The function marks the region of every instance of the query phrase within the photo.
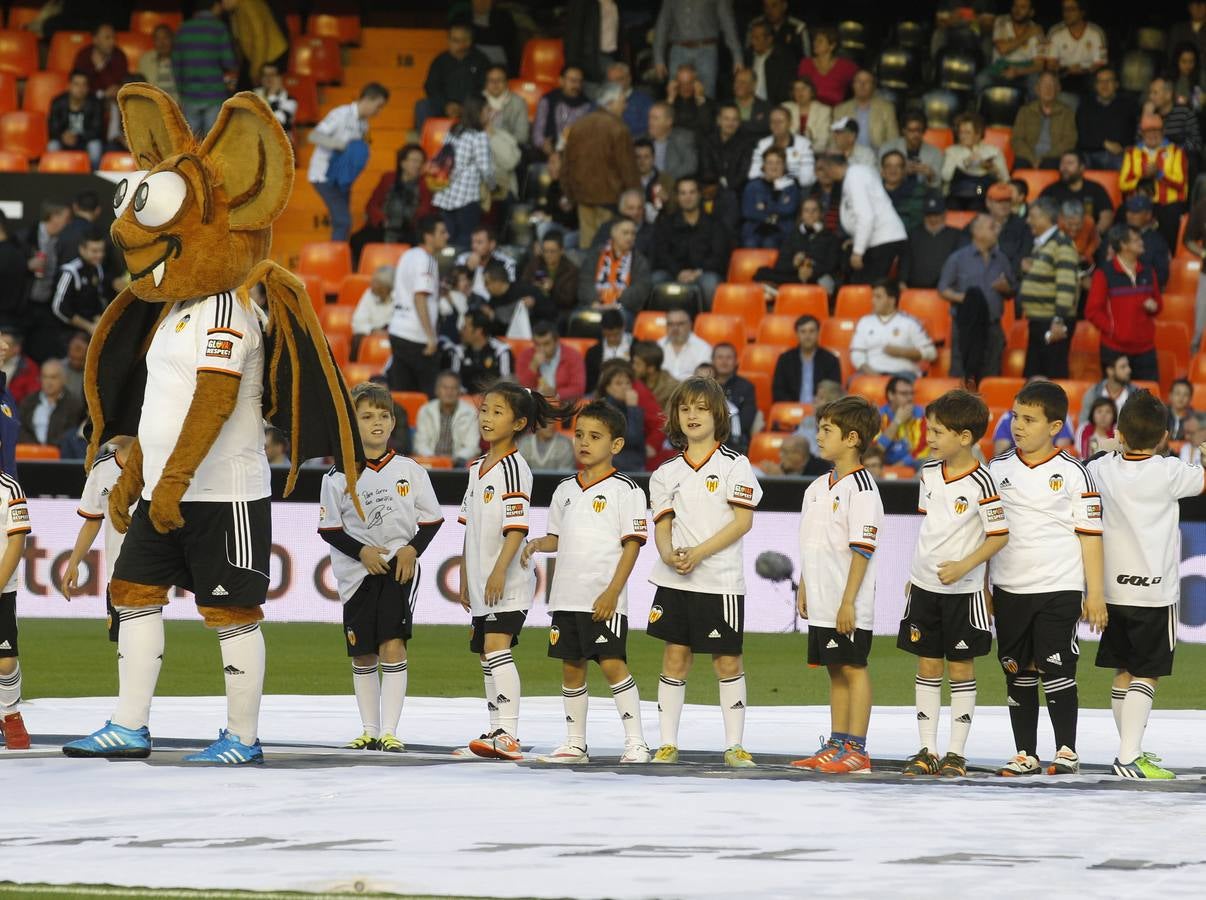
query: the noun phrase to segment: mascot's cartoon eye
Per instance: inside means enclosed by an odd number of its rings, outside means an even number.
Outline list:
[[[122,179],[117,185],[113,203],[115,217],[120,217],[133,199],[136,190],[148,173],[144,170],[140,170],[131,173]]]
[[[149,175],[134,191],[133,207],[137,221],[143,226],[152,228],[161,226],[172,220],[180,209],[188,194],[187,182],[177,173],[170,171],[163,171]]]

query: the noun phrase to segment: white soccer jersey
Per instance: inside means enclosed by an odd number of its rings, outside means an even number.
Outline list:
[[[124,535],[115,529],[108,517],[109,497],[121,474],[122,466],[113,452],[96,458],[87,478],[77,512],[83,519],[103,521],[104,554],[107,582],[112,580],[114,568],[124,540]]]
[[[24,491],[16,480],[4,473],[0,473],[0,510],[8,537],[18,534],[29,533],[31,529],[28,507]],[[18,564],[1,593],[15,592],[18,588],[20,564]]]
[[[732,505],[756,509],[763,492],[748,459],[720,443],[697,468],[681,453],[661,465],[650,477],[650,497],[655,523],[668,514],[673,514],[672,539],[675,548],[694,547],[709,539],[734,519]],[[679,574],[658,557],[649,580],[655,585],[700,593],[745,595],[743,540],[738,541],[705,559],[685,576]]]
[[[876,573],[876,551],[884,516],[882,500],[875,481],[865,469],[861,467],[835,481],[832,473],[814,479],[805,492],[800,525],[801,577],[806,589],[809,624],[823,627],[836,627],[836,617],[846,588],[853,553],[858,552],[869,558],[865,575],[855,598],[855,624],[858,629],[871,630],[874,625],[874,608]]]
[[[1013,449],[989,462],[989,470],[996,484],[1010,523],[1010,541],[990,562],[991,583],[1013,593],[1048,593],[1058,591],[1085,591],[1082,555],[1078,534],[1102,535],[1102,501],[1092,478],[1083,463],[1061,450],[1054,451],[1047,459],[1032,465],[1023,461]]]
[[[439,313],[439,273],[436,259],[422,247],[414,247],[404,253],[397,263],[393,289],[394,311],[389,326],[390,336],[416,343],[427,343],[428,337],[420,322],[417,311],[418,295],[424,293],[428,323],[434,336]]]
[[[320,496],[319,531],[341,531],[362,544],[386,548],[385,559],[390,559],[414,538],[420,525],[442,523],[441,509],[427,472],[413,460],[391,450],[379,460],[367,462],[357,481],[357,491],[364,516],[362,520],[347,490],[347,476],[334,467],[323,477]],[[341,599],[345,602],[351,599],[368,573],[362,562],[333,547],[330,554],[333,572]]]
[[[1178,500],[1202,493],[1206,486],[1206,474],[1200,465],[1188,465],[1178,458],[1114,452],[1088,462],[1088,469],[1101,494],[1103,509],[1105,598],[1108,603],[1128,606],[1159,607],[1179,602],[1181,545]]]
[[[961,560],[973,553],[988,536],[1009,534],[1006,514],[991,474],[978,464],[963,476],[947,480],[945,463],[938,460],[925,464],[920,472],[918,511],[924,514],[909,578],[913,584],[938,594],[964,594],[984,590],[985,565],[978,566],[957,582],[944,586],[938,577],[938,567],[941,562]]]
[[[920,321],[908,314],[898,311],[885,320],[874,314],[864,315],[857,323],[850,347],[851,362],[856,370],[867,364],[873,371],[883,374],[905,374],[915,378],[921,371],[919,363],[886,354],[883,349],[889,345],[909,347],[918,351],[922,360],[931,361],[936,358],[936,350],[931,338]]]
[[[149,499],[179,438],[196,388],[198,373],[217,373],[241,379],[235,409],[223,425],[209,453],[204,457],[182,499],[186,501],[234,502],[260,499],[271,495],[270,470],[264,450],[264,432],[262,403],[264,350],[260,321],[254,310],[244,306],[234,294],[226,292],[198,300],[176,303],[154,334],[147,355],[147,381],[138,434],[143,455],[144,499]]]
[[[527,611],[533,601],[536,583],[534,568],[521,566],[521,551],[515,554],[507,570],[503,595],[495,606],[486,606],[484,599],[485,585],[498,559],[508,532],[519,531],[526,536],[529,526],[530,495],[533,481],[530,468],[521,455],[514,449],[487,468],[485,455],[477,459],[469,465],[469,478],[458,521],[466,526],[465,547],[465,568],[472,615],[479,616],[501,612]]]
[[[1080,37],[1074,37],[1067,25],[1061,22],[1051,28],[1047,35],[1046,47],[1040,52],[1043,57],[1056,60],[1061,68],[1086,68],[1107,62],[1108,42],[1105,34],[1100,27],[1093,23],[1087,23]]]
[[[591,612],[595,601],[612,580],[620,561],[624,542],[635,539],[643,545],[647,538],[647,506],[644,491],[629,477],[614,470],[594,482],[583,484],[580,474],[563,479],[555,490],[548,512],[548,534],[558,536],[557,560],[550,595],[550,611]],[[627,615],[627,586],[621,589],[616,608],[616,614]]]

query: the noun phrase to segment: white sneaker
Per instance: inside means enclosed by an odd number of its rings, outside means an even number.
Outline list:
[[[620,764],[640,764],[649,763],[651,758],[651,752],[648,746],[643,743],[626,746],[625,751],[619,759]]]
[[[1079,756],[1072,750],[1065,746],[1061,746],[1047,770],[1047,775],[1072,775],[1079,774]]]
[[[586,748],[565,744],[556,748],[552,754],[539,756],[538,761],[544,763],[565,764],[586,763],[590,761]]]
[[[1004,765],[997,770],[997,775],[1005,777],[1011,777],[1035,775],[1042,774],[1042,765],[1036,757],[1023,753],[1019,753]]]

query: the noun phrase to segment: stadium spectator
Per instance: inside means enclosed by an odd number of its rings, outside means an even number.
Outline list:
[[[98,99],[113,100],[129,72],[129,63],[124,52],[116,45],[116,30],[112,24],[102,23],[94,30],[92,43],[80,48],[71,67],[75,71],[82,72],[88,79],[90,90]]]
[[[23,320],[26,305],[25,286],[30,271],[25,250],[6,215],[0,209],[0,327],[17,324]]]
[[[762,154],[763,170],[761,177],[750,180],[744,189],[742,201],[742,247],[777,248],[792,232],[800,202],[800,187],[792,177],[786,174],[786,154],[779,147],[770,147]]]
[[[54,287],[57,282],[59,263],[58,238],[71,219],[71,208],[56,201],[44,201],[41,207],[39,221],[31,230],[24,243],[29,256],[28,267],[32,277],[29,286],[29,304],[22,322],[26,334],[25,347],[34,360],[43,360],[61,351],[58,345],[58,324],[51,309],[51,301]]]
[[[435,397],[419,408],[413,444],[415,454],[421,456],[439,456],[452,458],[454,468],[461,468],[469,461],[479,455],[480,437],[476,411],[471,404],[460,399],[461,381],[455,372],[446,370],[439,373],[435,382]]]
[[[674,187],[674,180],[666,173],[661,172],[656,165],[653,144],[649,138],[643,138],[634,142],[634,155],[642,192],[644,197],[645,217],[647,222],[654,223],[663,210],[672,212],[675,204]]]
[[[985,195],[991,184],[1009,181],[1009,171],[1000,148],[984,141],[985,128],[983,118],[976,113],[963,113],[955,119],[955,142],[943,153],[942,178],[950,209],[979,211],[985,209]]]
[[[713,105],[709,99],[694,67],[685,63],[677,68],[674,79],[668,83],[666,101],[673,109],[675,126],[690,132],[695,135],[701,135],[710,127],[715,114]]]
[[[3,357],[0,361],[0,372],[4,377],[8,391],[13,398],[14,404],[18,405],[29,395],[39,390],[41,377],[37,363],[23,351],[23,334],[15,324],[7,323],[0,328],[0,344],[4,349]]]
[[[579,245],[590,246],[600,225],[610,217],[609,207],[622,191],[639,186],[640,177],[635,165],[635,151],[630,133],[620,117],[624,101],[619,86],[610,85],[603,88],[598,97],[598,107],[576,123],[567,138],[563,156],[562,185],[567,199],[578,207]]]
[[[288,61],[289,41],[266,0],[227,0],[223,4],[244,74],[240,78],[241,83],[248,84],[252,77],[258,77],[264,65],[272,65],[280,71]]]
[[[944,261],[937,287],[941,296],[951,304],[952,323],[950,375],[978,381],[980,377],[1000,374],[1005,337],[1000,323],[1007,299],[1014,294],[1017,282],[1015,266],[999,245],[1000,226],[990,215],[980,214],[971,222],[971,242],[953,253]]]
[[[820,207],[822,227],[828,232],[844,241],[847,237],[842,231],[840,220],[842,188],[841,180],[834,176],[835,167],[824,164],[824,157],[819,157],[816,163],[816,173],[817,181],[805,191],[805,198],[815,199]]]
[[[413,245],[419,242],[417,227],[418,219],[429,211],[429,197],[425,196],[420,180],[426,156],[419,144],[410,143],[397,150],[394,171],[383,173],[367,203],[365,225],[351,236],[350,241],[354,259],[358,261],[363,247],[369,243],[404,243]]]
[[[839,384],[843,381],[840,362],[836,354],[819,346],[820,323],[815,317],[807,314],[797,318],[795,325],[798,346],[782,353],[776,361],[772,382],[772,395],[774,402],[814,403],[818,386],[824,381],[831,381]]]
[[[85,410],[82,400],[67,392],[62,363],[57,359],[49,359],[42,363],[40,374],[40,389],[28,395],[20,404],[21,431],[19,440],[23,443],[33,443],[57,447],[64,438],[70,436],[83,420]]]
[[[1178,378],[1172,382],[1168,395],[1168,429],[1170,441],[1179,441],[1185,439],[1185,423],[1191,417],[1198,416],[1192,404],[1194,390],[1191,382],[1184,378]]]
[[[1099,451],[1109,449],[1116,449],[1115,430],[1118,414],[1118,410],[1113,401],[1106,397],[1098,397],[1091,405],[1087,418],[1082,421],[1077,430],[1074,445],[1078,457],[1086,461]]]
[[[1117,355],[1127,355],[1135,378],[1142,381],[1159,381],[1155,320],[1163,306],[1160,290],[1154,271],[1140,261],[1145,246],[1138,230],[1126,225],[1119,225],[1111,229],[1107,237],[1113,258],[1094,272],[1084,311],[1085,318],[1097,327],[1101,334],[1100,350],[1103,367]]]
[[[839,154],[846,158],[852,166],[856,164],[875,168],[877,158],[875,152],[869,147],[857,142],[860,131],[859,123],[851,117],[840,117],[833,122],[831,129],[830,154]]]
[[[885,454],[883,448],[877,444],[873,444],[864,451],[860,461],[863,467],[872,478],[878,481],[883,480],[885,476],[884,467]]]
[[[66,389],[77,397],[84,399],[84,372],[89,342],[89,335],[82,331],[76,330],[71,332],[67,342],[66,353],[60,360],[62,364]]]
[[[607,68],[607,83],[619,85],[626,100],[622,118],[634,138],[643,137],[647,131],[649,110],[654,100],[644,89],[633,86],[631,68],[626,62],[613,62]]]
[[[486,265],[483,276],[486,291],[481,308],[494,320],[493,333],[500,336],[527,338],[531,333],[532,323],[546,320],[556,321],[556,309],[549,297],[535,285],[512,280],[508,269],[503,263],[491,260]]]
[[[813,36],[812,55],[802,59],[798,69],[798,74],[809,79],[814,84],[817,99],[826,106],[835,107],[846,99],[847,91],[858,70],[857,64],[848,58],[837,56],[838,36],[836,28],[826,27],[817,28]]]
[[[899,281],[909,288],[932,289],[937,287],[944,263],[965,241],[964,232],[945,224],[945,205],[940,194],[932,193],[924,199],[922,224],[908,231],[906,250],[901,257],[899,272]]]
[[[1104,378],[1085,392],[1079,412],[1079,421],[1084,422],[1090,420],[1090,412],[1095,401],[1101,397],[1113,401],[1119,413],[1134,390],[1132,384],[1133,372],[1130,360],[1125,354],[1118,354],[1103,366]]]
[[[738,374],[738,350],[732,343],[720,342],[713,348],[711,360],[715,373],[714,378],[721,386],[730,405],[735,411],[734,420],[737,424],[727,442],[735,449],[744,453],[748,447],[759,411],[754,385]]]
[[[1187,417],[1183,425],[1184,442],[1178,455],[1183,462],[1193,465],[1203,465],[1203,458],[1199,443],[1206,434],[1203,429],[1203,423],[1201,415],[1194,414]]]
[[[287,467],[291,465],[289,450],[289,440],[284,431],[274,426],[269,426],[264,429],[265,433],[264,449],[269,465],[273,467]]]
[[[776,107],[791,98],[791,84],[795,76],[799,58],[777,45],[770,25],[763,23],[752,23],[749,30],[750,50],[747,58],[748,68],[754,73],[756,85],[755,93],[758,98],[766,101]]]
[[[907,164],[904,156],[899,150],[890,150],[881,156],[880,171],[883,185],[896,211],[907,231],[911,231],[921,225],[924,214],[923,208],[927,199],[927,191],[924,182],[907,176]]]
[[[908,314],[898,310],[899,286],[888,278],[874,284],[872,292],[872,312],[860,318],[856,325],[850,348],[850,362],[858,373],[898,375],[913,380],[921,374],[920,362],[931,362],[937,357],[933,341],[920,321]]]
[[[693,376],[696,367],[701,363],[711,362],[713,346],[692,331],[692,317],[685,309],[675,308],[666,312],[666,334],[657,342],[663,353],[663,361],[661,366],[675,381],[682,381]]]
[[[1137,106],[1129,94],[1119,92],[1117,72],[1112,68],[1105,65],[1094,74],[1094,92],[1092,96],[1081,101],[1076,110],[1076,124],[1078,136],[1078,148],[1084,156],[1088,168],[1117,170],[1121,167],[1124,148],[1131,143],[1138,115]]]
[[[740,132],[749,139],[760,140],[770,132],[769,116],[772,108],[770,104],[756,95],[755,88],[756,82],[752,70],[742,69],[733,76],[733,104],[738,114]]]
[[[471,0],[468,11],[461,14],[457,19],[472,28],[472,39],[475,47],[494,64],[505,66],[507,72],[513,74],[518,72],[522,50],[517,27],[509,8],[499,8],[493,0]]]
[[[826,149],[829,143],[832,118],[832,110],[816,99],[815,89],[810,80],[804,77],[797,77],[792,83],[791,99],[780,105],[788,110],[793,132],[807,137],[815,152],[820,152]]]
[[[389,325],[394,313],[394,303],[393,290],[395,269],[391,266],[381,266],[373,272],[369,285],[358,300],[351,319],[352,341],[352,357],[357,358],[360,345],[364,337],[371,335],[388,335]]]
[[[440,367],[438,341],[440,286],[437,259],[447,243],[448,233],[442,221],[436,215],[427,215],[420,223],[421,243],[405,251],[397,260],[393,282],[394,313],[388,327],[391,349],[391,357],[386,372],[391,391],[422,391],[430,396],[436,375]]]
[[[516,372],[519,382],[530,390],[537,391],[549,397],[556,397],[563,401],[576,401],[586,394],[585,363],[583,357],[573,346],[559,340],[555,324],[546,320],[539,320],[532,327],[532,344],[520,350],[516,363]]]
[[[356,101],[338,106],[328,112],[308,136],[309,143],[316,145],[310,160],[307,178],[326,206],[330,217],[332,242],[348,240],[351,224],[351,215],[349,205],[352,185],[367,159],[367,144],[369,121],[379,113],[389,99],[389,91],[375,81],[363,86]]]
[[[648,403],[643,405],[636,377],[631,363],[622,359],[614,359],[603,364],[593,391],[594,398],[608,403],[624,415],[626,421],[625,442],[623,449],[613,457],[613,464],[618,470],[628,472],[644,471],[646,467],[648,438],[646,416],[652,416],[655,421],[662,417],[661,411],[649,390],[643,387]]]
[[[864,165],[850,165],[845,157],[839,153],[826,155],[825,167],[836,181],[841,181],[840,223],[844,232],[851,236],[850,283],[871,283],[887,276],[894,268],[907,246],[907,234],[876,171]]]
[[[1189,106],[1195,113],[1200,112],[1203,104],[1203,93],[1206,88],[1206,76],[1201,65],[1200,52],[1194,44],[1185,44],[1173,49],[1173,66],[1169,76],[1173,88],[1175,104]]]
[[[656,21],[653,43],[655,69],[658,79],[665,80],[669,72],[678,70],[680,65],[691,63],[699,74],[707,96],[715,97],[718,71],[718,46],[723,37],[735,70],[741,66],[742,50],[733,15],[732,0],[664,0]]]
[[[482,214],[482,187],[492,190],[495,186],[495,173],[489,138],[485,131],[485,101],[476,93],[466,98],[460,108],[460,117],[450,130],[444,144],[452,148],[452,170],[446,186],[436,192],[431,203],[442,214],[450,234],[450,244],[461,250],[469,246],[473,235],[478,228]]]
[[[1126,224],[1138,230],[1144,241],[1144,250],[1141,261],[1155,272],[1158,284],[1163,287],[1167,282],[1170,275],[1171,253],[1168,245],[1158,228],[1153,215],[1153,205],[1150,197],[1141,192],[1137,192],[1123,203]],[[1105,263],[1105,255],[1103,250],[1099,263]]]
[[[492,109],[486,104],[483,109],[483,126],[487,136],[493,168],[492,187],[487,194],[484,186],[482,190],[484,212],[496,203],[505,211],[509,202],[519,195],[518,171],[526,150],[522,148],[513,135],[498,123]],[[486,96],[483,92],[482,98],[485,102]]]
[[[1206,196],[1196,202],[1188,218],[1184,239],[1184,245],[1187,251],[1202,260],[1206,262]],[[1201,335],[1206,325],[1206,279],[1198,278],[1195,307],[1195,320],[1192,346],[1196,352],[1200,344]],[[1127,222],[1131,222],[1131,215],[1128,211]],[[1161,286],[1166,283],[1166,279],[1160,281]]]
[[[517,449],[532,470],[556,472],[572,471],[576,468],[573,441],[567,436],[560,433],[557,422],[554,420],[536,428],[532,432],[521,435],[516,442]]]
[[[1038,78],[1036,88],[1037,98],[1019,109],[1012,129],[1011,142],[1015,157],[1015,168],[1057,168],[1060,156],[1066,151],[1075,149],[1077,142],[1075,115],[1071,108],[1059,100],[1060,84],[1058,76],[1053,71],[1044,71]]]
[[[1010,261],[1015,277],[1021,274],[1021,261],[1030,253],[1033,243],[1033,236],[1026,220],[1014,212],[1014,190],[1013,186],[998,183],[990,187],[987,193],[987,204],[988,213],[998,227],[998,246]]]
[[[889,102],[876,94],[876,78],[870,71],[860,70],[852,80],[852,99],[837,105],[833,114],[835,118],[848,117],[859,124],[858,143],[874,151],[900,136],[895,107]]]
[[[84,190],[77,194],[71,201],[72,218],[59,234],[57,244],[57,260],[60,265],[69,262],[78,256],[78,247],[84,235],[95,230],[101,211],[101,204],[99,196],[95,190]],[[102,233],[108,243],[107,231]]]
[[[1034,241],[1031,253],[1022,263],[1022,275],[1017,298],[1020,311],[1028,321],[1029,331],[1024,376],[1042,375],[1052,379],[1068,378],[1068,356],[1071,332],[1068,324],[1076,315],[1078,294],[1078,256],[1072,241],[1060,231],[1057,224],[1058,209],[1051,199],[1039,198],[1029,206],[1028,221]]]
[[[625,219],[615,219],[609,227],[610,241],[587,254],[577,276],[577,301],[579,306],[592,307],[617,305],[622,308],[630,320],[646,305],[652,285],[652,274],[649,260],[636,249],[637,229],[635,222]]]
[[[561,143],[567,129],[584,117],[593,109],[593,105],[583,92],[583,74],[581,69],[568,65],[562,69],[558,87],[543,95],[538,104],[531,135],[532,145],[546,157],[556,149],[561,149]]]
[[[1187,5],[1188,9],[1188,20],[1174,24],[1168,34],[1168,41],[1167,46],[1170,50],[1187,44],[1195,46],[1200,54],[1206,54],[1206,0],[1190,0]]]
[[[811,478],[826,474],[833,467],[829,463],[813,454],[808,439],[796,433],[785,437],[779,446],[779,461],[764,460],[758,465],[762,473],[771,476]]]
[[[280,68],[275,63],[267,62],[258,68],[258,83],[254,92],[266,102],[286,133],[292,139],[294,119],[297,113],[298,101],[288,94]]]
[[[586,381],[588,385],[597,384],[602,364],[613,359],[629,360],[633,340],[632,335],[625,330],[625,322],[623,314],[617,309],[604,309],[600,318],[600,339],[590,347],[584,355],[586,371]]]
[[[835,280],[840,262],[841,249],[837,237],[823,226],[821,207],[816,198],[810,197],[802,201],[799,220],[780,246],[774,267],[759,267],[754,276],[754,281],[769,285],[781,285],[795,283],[819,284],[832,296],[836,288]]]
[[[831,380],[822,380],[816,384],[814,407],[814,411],[807,411],[794,433],[803,437],[808,441],[811,449],[815,453],[817,449],[818,424],[815,410],[846,395],[839,382]]]
[[[493,321],[483,309],[469,309],[465,314],[460,331],[460,342],[452,345],[450,352],[450,370],[459,377],[465,393],[480,394],[498,380],[511,378],[514,371],[512,355],[509,345],[504,341],[492,336]]]
[[[565,253],[562,233],[555,229],[547,232],[535,246],[520,276],[521,281],[532,284],[541,290],[550,298],[562,317],[577,305],[577,296],[579,269]]]
[[[503,65],[493,64],[486,70],[483,95],[487,105],[487,115],[493,128],[502,130],[511,135],[519,146],[527,145],[530,138],[530,125],[527,105],[523,98],[509,89],[507,70]]]
[[[924,114],[918,111],[905,112],[901,136],[890,140],[880,147],[879,156],[881,163],[888,153],[895,151],[904,156],[906,176],[920,186],[939,188],[942,184],[943,178],[942,174],[944,158],[943,151],[924,140],[924,136],[927,129],[927,122]]]
[[[487,295],[484,278],[485,268],[491,261],[498,261],[506,269],[508,280],[513,281],[517,279],[518,269],[516,261],[499,247],[493,231],[487,226],[479,225],[472,232],[469,249],[462,252],[455,258],[455,265],[467,267],[472,274],[471,292],[484,300]]]
[[[1084,0],[1062,0],[1062,22],[1052,27],[1048,33],[1044,49],[1041,53],[1044,64],[1049,70],[1057,72],[1066,91],[1078,97],[1086,96],[1090,93],[1094,73],[1108,62],[1108,42],[1104,31],[1097,25],[1087,20]]]
[[[461,114],[461,106],[470,95],[480,94],[491,61],[473,45],[472,29],[464,23],[453,23],[448,30],[448,49],[432,59],[424,84],[424,98],[417,102],[415,108],[415,128],[421,131],[426,118],[433,116],[458,119]]]
[[[673,391],[680,382],[662,368],[665,356],[661,347],[655,342],[634,341],[630,350],[630,360],[639,381],[647,387],[661,408],[665,408]]]
[[[174,36],[171,28],[165,24],[155,26],[152,36],[152,48],[143,52],[138,61],[137,72],[145,81],[162,90],[179,103],[179,97],[173,69]]]
[[[655,229],[652,282],[656,285],[673,281],[692,288],[704,310],[710,309],[713,295],[727,271],[729,251],[727,237],[721,224],[711,215],[702,209],[699,183],[693,176],[678,179],[676,186],[676,209],[672,214],[659,217]]]
[[[562,153],[554,152],[547,160],[544,174],[537,184],[542,187],[533,203],[533,208],[529,218],[532,224],[536,226],[537,236],[541,236],[551,228],[559,228],[569,233],[577,227],[577,214],[571,201],[565,197],[561,183],[562,163]],[[535,176],[537,170],[534,165],[529,171]]]
[[[105,252],[105,233],[98,227],[94,225],[92,230],[81,235],[76,258],[60,266],[55,289],[51,304],[53,312],[64,326],[85,331],[90,335],[94,333],[102,314],[110,299],[107,289],[103,263]],[[61,337],[59,343],[64,343]]]
[[[651,106],[648,119],[648,138],[653,150],[653,161],[657,171],[675,180],[696,173],[698,162],[694,134],[687,129],[676,127],[673,109],[668,103],[658,102]]]
[[[991,37],[993,49],[991,64],[976,76],[977,87],[982,89],[991,85],[1008,85],[1018,88],[1024,96],[1028,92],[1034,76],[1044,67],[1039,54],[1046,40],[1043,29],[1033,18],[1034,12],[1032,0],[1012,0],[1009,15],[999,15],[995,18]]]
[[[1203,146],[1200,123],[1196,114],[1190,107],[1176,103],[1172,84],[1168,79],[1156,78],[1149,85],[1148,96],[1140,111],[1140,124],[1135,133],[1136,143],[1142,143],[1142,118],[1154,114],[1162,119],[1165,139],[1179,146],[1190,159],[1196,159]]]
[[[902,465],[917,469],[928,452],[926,421],[923,408],[914,404],[914,386],[910,378],[894,375],[886,384],[886,403],[880,407],[881,431],[875,442],[884,450],[884,464],[889,465]]]
[[[1165,138],[1163,122],[1159,116],[1145,114],[1140,121],[1141,143],[1126,149],[1118,181],[1119,189],[1129,196],[1142,186],[1151,190],[1155,218],[1159,231],[1170,248],[1176,245],[1181,216],[1185,211],[1189,187],[1189,173],[1185,153],[1182,148]]]
[[[1068,201],[1074,200],[1083,204],[1085,215],[1091,219],[1094,227],[1100,234],[1108,231],[1114,220],[1114,209],[1108,193],[1100,184],[1085,178],[1085,163],[1080,153],[1069,150],[1061,156],[1059,163],[1060,180],[1049,185],[1043,190],[1040,196],[1049,197],[1061,206]]]
[[[1092,273],[1096,265],[1096,258],[1102,247],[1102,239],[1091,217],[1086,214],[1084,205],[1078,200],[1072,199],[1060,204],[1057,223],[1061,231],[1072,241],[1078,255],[1078,275],[1080,287],[1087,290]]]
[[[589,85],[597,86],[604,82],[610,66],[614,64],[620,52],[621,42],[620,12],[615,0],[568,0],[563,18],[564,52],[566,63],[580,67]]]
[[[790,113],[784,107],[777,107],[771,111],[769,118],[771,134],[758,142],[751,158],[749,176],[751,180],[763,177],[763,155],[774,146],[783,152],[786,168],[786,172],[801,188],[807,188],[815,182],[815,157],[808,138],[792,131]]]
[[[203,139],[215,122],[219,109],[235,85],[238,65],[232,46],[231,37],[220,17],[223,9],[223,0],[203,1],[197,5],[192,17],[183,23],[176,33],[173,50],[174,76],[183,113],[197,140]]]
[[[811,43],[808,28],[804,21],[790,15],[787,0],[762,0],[762,14],[754,18],[748,25],[746,43],[752,45],[752,32],[755,27],[761,25],[767,28],[775,45],[785,51],[793,61],[793,69],[800,59],[811,52]]]
[[[55,97],[51,103],[48,115],[48,131],[50,138],[46,148],[51,151],[80,150],[86,151],[93,169],[98,167],[103,150],[104,114],[101,102],[90,90],[88,77],[84,72],[76,70],[69,77],[67,90]]]
[[[595,238],[590,248],[592,250],[601,248],[610,241],[611,229],[619,220],[626,219],[635,223],[637,227],[635,249],[649,260],[652,254],[654,228],[646,219],[645,210],[646,204],[643,190],[638,188],[624,191],[617,200],[616,208],[617,213],[597,230]]]
[[[715,180],[721,189],[738,194],[743,190],[747,181],[754,146],[749,136],[742,132],[740,115],[735,105],[728,104],[720,107],[717,113],[715,126],[703,137],[700,147],[700,168],[702,177]]]

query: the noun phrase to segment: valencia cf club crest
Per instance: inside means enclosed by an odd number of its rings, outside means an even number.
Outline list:
[[[1063,476],[1057,472],[1049,478],[1049,487],[1053,492],[1057,492],[1062,489],[1064,482]]]
[[[909,638],[910,642],[915,643],[919,642],[922,636],[919,628],[915,625],[910,624],[909,629]]]
[[[555,646],[559,642],[560,632],[558,626],[551,626],[549,634],[549,642],[551,646]]]
[[[483,493],[483,502],[488,503],[494,498],[495,491],[492,485],[486,487]]]
[[[1003,669],[1006,673],[1011,675],[1016,674],[1019,670],[1019,666],[1016,660],[1009,657],[1001,658],[1001,664]]]
[[[606,507],[607,503],[605,495],[600,494],[595,496],[592,501],[592,507],[596,513],[602,513]]]
[[[408,480],[404,479],[399,479],[396,483],[396,490],[399,496],[404,498],[407,497],[410,491],[410,485]]]
[[[705,481],[705,486],[709,493],[715,493],[719,485],[719,478],[715,475],[709,475]]]
[[[353,629],[349,628],[346,630],[346,634],[348,645],[355,648],[357,641],[356,635]]]
[[[191,314],[186,314],[177,324],[175,327],[175,332],[178,333],[182,332],[187,325],[191,318]]]
[[[832,502],[832,510],[835,514],[838,510],[839,506],[839,498],[835,497]]]
[[[663,614],[663,610],[660,605],[653,605],[650,611],[648,623],[653,624],[660,620]]]
[[[326,519],[326,513],[325,506],[319,505],[319,518],[320,522]]]
[[[5,404],[0,404],[0,413],[9,418],[12,418],[12,411],[10,407],[7,403],[3,403]]]
[[[962,515],[967,511],[969,504],[968,499],[963,496],[959,496],[956,500],[954,506],[954,510],[957,515]]]

